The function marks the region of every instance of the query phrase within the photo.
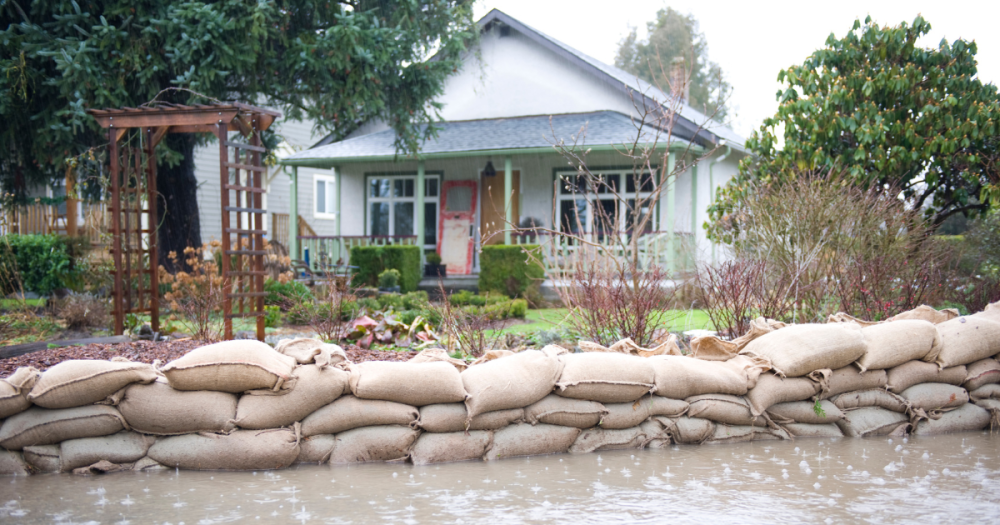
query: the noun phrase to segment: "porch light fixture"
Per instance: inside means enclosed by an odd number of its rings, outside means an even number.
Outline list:
[[[496,170],[492,163],[489,159],[483,171],[483,175],[486,177],[496,177]]]

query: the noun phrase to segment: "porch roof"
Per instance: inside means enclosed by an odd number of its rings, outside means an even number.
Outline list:
[[[530,116],[443,122],[435,124],[438,129],[437,137],[421,144],[420,159],[496,154],[556,153],[553,144],[560,141],[570,144],[586,125],[586,136],[579,139],[579,145],[595,150],[610,149],[633,140],[637,132],[636,125],[629,116],[614,111],[599,111],[584,113]],[[345,162],[386,161],[403,160],[397,157],[395,142],[395,131],[390,129],[311,148],[286,157],[279,163],[294,166],[328,167]],[[646,141],[665,140],[665,132],[656,138],[651,132],[644,132]],[[674,138],[670,147],[688,147],[688,142]]]

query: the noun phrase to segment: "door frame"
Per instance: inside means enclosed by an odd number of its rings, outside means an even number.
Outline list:
[[[437,252],[441,254],[442,243],[444,239],[443,231],[444,229],[444,216],[447,212],[447,190],[453,187],[468,187],[472,189],[473,195],[471,201],[471,210],[467,213],[471,213],[472,217],[470,223],[473,228],[473,234],[470,238],[467,257],[466,268],[462,275],[468,275],[473,273],[474,265],[475,267],[473,258],[478,244],[478,230],[475,226],[479,216],[479,210],[478,201],[480,192],[479,181],[467,180],[443,180],[440,185],[439,196],[439,229],[437,247]]]

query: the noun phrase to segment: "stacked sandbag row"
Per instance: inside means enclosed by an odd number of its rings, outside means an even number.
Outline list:
[[[116,361],[67,361],[42,373],[24,368],[0,383],[0,472],[57,471],[99,472],[156,467],[235,470],[283,468],[297,462],[340,464],[379,461],[411,461],[415,464],[629,448],[808,437],[871,436],[906,433],[927,434],[984,428],[1000,411],[1000,364],[992,357],[1000,352],[1000,322],[982,315],[956,318],[939,323],[909,318],[864,326],[855,322],[783,326],[771,325],[738,342],[740,354],[724,360],[672,355],[644,357],[615,352],[570,353],[557,347],[519,352],[493,352],[472,366],[430,350],[410,362],[372,362],[349,364],[340,348],[308,339],[281,343],[276,349],[254,341],[232,341],[199,348],[163,367]]]

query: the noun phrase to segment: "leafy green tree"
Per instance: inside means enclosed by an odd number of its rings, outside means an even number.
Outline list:
[[[434,133],[433,126],[423,125],[439,119],[433,99],[442,92],[444,79],[458,68],[468,40],[478,35],[467,0],[224,0],[220,1],[96,0],[8,0],[0,4],[0,82],[0,186],[12,199],[22,198],[30,185],[50,183],[63,175],[67,159],[107,144],[106,136],[86,112],[90,108],[134,107],[149,101],[166,88],[184,88],[212,98],[278,106],[290,119],[311,118],[322,130],[340,138],[368,120],[381,119],[397,131],[397,148],[402,154],[416,151],[421,140]],[[192,135],[169,135],[157,164],[161,196],[160,255],[201,244],[192,157],[196,141]],[[160,100],[182,104],[208,102],[186,90],[174,90],[161,94]]]
[[[671,71],[674,59],[683,59],[689,75],[689,93],[688,104],[721,122],[726,121],[732,112],[726,104],[731,87],[724,79],[721,67],[708,59],[708,46],[704,35],[700,32],[697,20],[691,15],[684,15],[669,7],[658,11],[655,20],[647,23],[647,40],[639,40],[635,27],[620,43],[614,64],[625,71],[662,88],[666,88],[671,85]]]
[[[749,189],[768,183],[780,183],[803,171],[844,172],[850,182],[865,188],[884,188],[901,191],[912,209],[924,210],[927,219],[936,226],[955,213],[977,215],[1000,203],[1000,103],[996,85],[983,83],[977,78],[976,43],[963,40],[941,41],[936,50],[917,47],[916,41],[931,30],[930,24],[918,15],[911,25],[879,26],[867,18],[863,25],[856,19],[852,30],[840,40],[831,34],[823,47],[801,64],[780,72],[777,79],[788,87],[778,92],[779,108],[745,143],[753,154],[742,161],[739,174],[720,193],[720,200],[710,209],[714,222],[708,226],[715,237],[725,239],[726,227],[734,222],[726,220],[741,201],[754,198]]]

